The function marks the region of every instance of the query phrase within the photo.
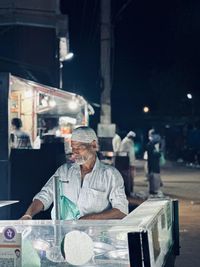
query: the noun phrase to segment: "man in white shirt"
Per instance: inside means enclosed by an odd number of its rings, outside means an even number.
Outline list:
[[[62,193],[74,206],[78,208],[80,216],[78,217],[81,219],[120,219],[126,216],[128,212],[128,203],[124,189],[124,181],[119,172],[114,167],[106,165],[99,161],[96,154],[98,147],[98,142],[96,134],[93,129],[85,126],[81,126],[73,130],[71,140],[72,153],[73,153],[72,157],[75,163],[62,165],[50,179],[37,195],[34,197],[33,201],[26,212],[21,219],[32,219],[32,217],[41,211],[48,209],[53,201],[53,176],[55,175],[59,176],[62,186]],[[54,208],[52,211],[52,219],[54,216]]]
[[[116,154],[120,151],[121,142],[121,138],[116,132],[112,140],[113,152],[117,153]]]

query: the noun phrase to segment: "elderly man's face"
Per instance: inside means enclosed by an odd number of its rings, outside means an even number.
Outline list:
[[[94,158],[96,154],[95,144],[93,142],[89,144],[87,143],[83,143],[75,141],[72,141],[71,143],[72,153],[73,153],[72,157],[77,164],[82,165],[88,161]]]

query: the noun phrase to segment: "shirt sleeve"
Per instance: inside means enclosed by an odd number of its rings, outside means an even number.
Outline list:
[[[116,208],[118,209],[125,214],[128,214],[128,202],[127,198],[125,194],[124,181],[121,175],[117,169],[113,168],[111,170],[110,168],[111,174],[111,189],[109,199],[112,206],[112,208]]]
[[[37,199],[41,201],[42,202],[44,206],[44,210],[47,210],[49,208],[53,201],[53,178],[54,176],[58,176],[62,179],[63,176],[65,176],[66,170],[67,169],[65,165],[67,164],[65,164],[63,165],[56,170],[58,171],[56,171],[42,188],[41,191],[34,196],[33,200]]]
[[[37,199],[41,201],[42,202],[44,206],[44,210],[47,210],[49,208],[53,201],[53,175],[43,187],[40,192],[35,195],[33,199],[33,200]],[[54,176],[56,174],[55,172]]]

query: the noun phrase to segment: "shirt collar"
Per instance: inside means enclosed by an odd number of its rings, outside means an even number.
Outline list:
[[[97,156],[96,157],[96,161],[94,166],[92,172],[96,170],[100,167],[100,162]]]

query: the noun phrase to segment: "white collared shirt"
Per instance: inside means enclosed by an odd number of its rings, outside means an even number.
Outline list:
[[[44,210],[49,208],[53,201],[53,178],[55,175],[60,177],[60,181],[62,181],[62,194],[68,198],[77,205],[81,216],[88,214],[95,213],[99,213],[103,211],[111,208],[115,208],[119,209],[122,213],[128,214],[128,202],[125,194],[124,187],[124,182],[122,177],[118,170],[112,166],[106,165],[97,158],[93,169],[91,172],[85,175],[82,186],[81,185],[81,175],[80,166],[75,163],[71,165],[65,164],[58,168],[54,175],[52,176],[38,194],[33,199],[38,199],[42,202],[44,206]],[[54,212],[52,208],[52,217],[54,217]]]
[[[126,153],[124,154],[129,156],[130,167],[131,166],[135,166],[135,154],[134,141],[127,137],[127,136],[122,140],[120,150],[121,152],[119,154],[119,155],[124,156],[123,152],[124,153]]]

